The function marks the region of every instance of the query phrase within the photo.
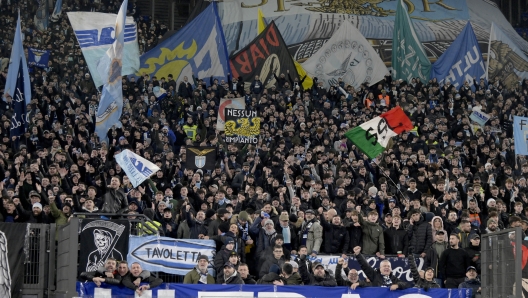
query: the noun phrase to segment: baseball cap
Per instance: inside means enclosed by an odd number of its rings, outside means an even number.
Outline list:
[[[480,236],[479,235],[475,233],[476,234],[472,234],[470,237],[470,241],[471,240],[478,238],[480,239]]]
[[[437,232],[436,230],[436,235],[445,235],[445,231],[443,230],[438,230]]]
[[[469,266],[466,270],[466,272],[469,272],[471,270],[477,271],[475,267],[473,266]]]
[[[309,209],[305,211],[305,215],[306,214],[310,213],[315,215],[315,214],[314,210],[310,209]]]
[[[234,266],[231,262],[227,262],[224,264],[224,268],[227,267],[235,268],[234,267]]]

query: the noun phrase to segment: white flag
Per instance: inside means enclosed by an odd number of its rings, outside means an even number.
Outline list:
[[[324,88],[336,85],[340,77],[347,84],[357,88],[364,82],[372,83],[376,83],[382,80],[389,72],[387,68],[377,53],[356,27],[348,21],[343,21],[342,25],[322,47],[301,66],[312,76],[318,78],[318,82],[324,82]]]
[[[497,78],[509,89],[517,87],[521,80],[528,78],[528,58],[510,38],[494,23],[493,23],[491,28],[489,45],[488,60],[488,68],[486,74],[487,79],[490,80]]]
[[[115,158],[117,162],[125,172],[130,180],[133,186],[136,187],[155,173],[161,169],[151,162],[147,160],[127,149],[122,152],[116,155]]]

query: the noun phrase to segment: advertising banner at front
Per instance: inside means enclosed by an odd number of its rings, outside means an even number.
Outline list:
[[[155,272],[159,271],[179,275],[184,275],[194,268],[200,255],[207,255],[212,265],[216,248],[215,242],[211,240],[177,239],[167,237],[149,236],[130,236],[129,247],[127,261],[131,264],[136,261],[141,264],[143,269]]]
[[[299,286],[248,285],[216,285],[194,284],[172,284],[163,284],[154,289],[143,292],[142,297],[162,298],[171,297],[184,297],[217,298],[223,297],[252,298],[256,297],[263,298],[287,297],[288,298],[309,298],[322,297],[345,298],[369,298],[373,297],[396,298],[462,298],[471,297],[471,289],[430,289],[426,291],[423,289],[415,288],[391,291],[387,288],[376,287],[351,289],[347,287]],[[101,287],[96,287],[94,283],[85,283],[77,282],[77,291],[82,298],[134,297],[134,290],[123,287],[110,286],[103,283]]]

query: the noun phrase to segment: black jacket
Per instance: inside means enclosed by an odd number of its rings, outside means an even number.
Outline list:
[[[320,215],[320,222],[324,230],[323,236],[324,240],[324,252],[328,254],[346,254],[348,250],[349,246],[349,235],[347,229],[343,226],[337,226],[326,221],[324,215]]]
[[[409,234],[410,242],[409,246],[413,247],[413,251],[418,254],[425,252],[428,247],[430,247],[433,241],[432,236],[432,229],[430,224],[424,220],[422,216],[419,222],[412,224],[414,225],[409,225],[408,230]]]
[[[99,212],[104,213],[122,213],[128,209],[128,200],[126,195],[121,189],[115,190],[117,189],[107,188],[105,186],[105,193],[103,196],[102,204],[99,207]],[[104,180],[102,184],[104,185]]]
[[[162,284],[163,280],[159,278],[152,276],[149,271],[145,270],[143,270],[139,276],[135,277],[131,274],[125,276],[122,281],[123,286],[124,286],[130,289],[134,290],[138,288],[133,282],[138,278],[141,278],[141,282],[144,283],[149,283],[150,288],[154,288]]]
[[[437,252],[433,245],[432,245],[426,250],[426,255],[424,259],[424,268],[431,267],[435,269],[435,277],[442,277],[440,276],[439,275],[439,263],[440,257]],[[448,246],[447,242],[444,242],[445,249],[447,250]]]
[[[96,271],[85,272],[81,272],[80,279],[84,281],[84,280],[93,281],[93,278],[100,277],[105,279],[105,283],[113,285],[119,285],[121,282],[121,277],[117,272],[117,271],[112,274],[114,274],[114,278],[112,278],[106,277],[105,270],[103,266]]]
[[[335,276],[338,286],[345,286],[349,287],[353,284],[352,283],[347,277],[347,279],[343,279],[341,272],[343,269],[342,265],[338,263],[336,267]],[[369,286],[369,282],[368,284],[367,282],[362,280],[358,280],[359,285],[360,287],[364,287]],[[344,268],[345,275],[349,276],[348,275],[350,270],[350,268],[346,267],[348,268]]]
[[[236,270],[234,274],[226,280],[224,276],[217,278],[217,284],[244,284],[244,282],[242,278],[240,276]]]
[[[363,271],[370,281],[372,286],[377,287],[387,286],[384,281],[383,275],[377,270],[372,268],[368,263],[362,254],[356,255],[356,257]],[[405,289],[409,287],[408,283],[399,279],[391,273],[389,276],[392,285],[397,284],[399,289]]]
[[[333,287],[337,286],[337,283],[334,277],[329,274],[329,273],[325,271],[325,275],[323,278],[315,276],[309,272],[305,262],[300,262],[299,265],[299,272],[302,278],[304,285],[324,286]]]
[[[363,246],[362,239],[363,234],[362,227],[360,226],[354,226],[354,223],[350,222],[352,223],[347,224],[347,228],[349,235],[349,245],[348,252],[353,252],[353,248],[357,246]]]
[[[262,277],[262,278],[258,280],[257,284],[273,284],[274,281],[278,280],[282,280],[285,286],[287,284],[286,280],[275,272],[271,272],[266,274]]]
[[[401,226],[397,231],[393,226],[384,231],[385,243],[385,252],[387,255],[396,254],[400,251],[405,255],[407,255],[408,245],[409,247],[409,241],[408,234]]]

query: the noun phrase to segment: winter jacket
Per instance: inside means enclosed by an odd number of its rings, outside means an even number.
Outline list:
[[[276,265],[280,267],[278,268],[282,268],[282,265],[285,263],[286,259],[284,256],[279,259],[276,259],[273,255],[266,257],[259,271],[259,278],[261,278],[265,275],[269,273],[271,266],[275,264]]]
[[[183,283],[186,284],[198,284],[198,283],[200,279],[200,274],[199,270],[195,267],[185,275]],[[208,273],[207,274],[207,284],[215,284],[215,278]]]
[[[343,286],[350,287],[353,283],[347,278],[347,279],[343,279],[341,272],[343,269],[342,265],[338,263],[336,267],[335,276],[338,286]],[[362,280],[358,280],[359,286],[361,287],[365,287],[369,286],[369,282],[368,284],[367,282]],[[351,268],[346,267],[348,268],[344,268],[344,272],[347,277]]]
[[[299,272],[303,281],[304,285],[322,286],[333,287],[337,286],[337,283],[334,277],[330,275],[326,270],[325,272],[325,276],[323,278],[315,276],[309,272],[305,262],[301,262],[299,265]]]
[[[363,235],[362,227],[360,226],[355,227],[353,222],[350,223],[346,225],[349,235],[349,245],[348,252],[352,253],[354,247],[359,246],[363,247],[363,243],[362,239]]]
[[[199,239],[199,235],[203,233],[204,236],[208,234],[208,228],[205,224],[204,222],[200,223],[195,219],[191,218],[190,213],[191,212],[185,212],[186,220],[187,225],[189,230],[189,238],[192,239]]]
[[[286,281],[285,285],[302,285],[303,283],[302,279],[299,273],[298,272],[294,272],[292,275],[285,279]]]
[[[413,247],[414,253],[420,254],[426,252],[426,250],[433,242],[431,225],[427,222],[421,217],[420,221],[411,225],[409,225],[408,230],[409,234],[410,242],[409,246]]]
[[[481,286],[481,282],[479,278],[478,277],[474,279],[469,279],[466,277],[465,281],[459,285],[459,289],[465,288],[469,288],[472,289],[472,296],[470,297],[474,298],[476,295],[477,291]]]
[[[79,279],[84,280],[93,281],[93,278],[100,277],[104,278],[105,280],[104,282],[108,284],[115,285],[119,285],[121,282],[121,276],[115,270],[114,274],[114,278],[112,278],[106,277],[106,270],[104,267],[100,267],[97,271],[83,272],[81,274]]]
[[[441,256],[439,256],[436,249],[435,250],[435,245],[440,245],[440,244],[439,243],[435,242],[427,249],[425,258],[424,259],[424,268],[431,267],[435,269],[435,278],[442,278],[439,274],[439,265],[438,267],[439,261]],[[443,245],[445,250],[449,247],[447,242],[443,242],[441,245],[442,245]]]
[[[226,279],[225,280],[225,276],[223,274],[221,277],[217,277],[217,284],[244,284],[244,282],[236,270],[235,270],[234,274],[230,277]]]
[[[371,282],[371,286],[375,287],[379,287],[390,286],[385,283],[385,277],[377,270],[372,268],[368,263],[362,254],[356,255],[356,257],[363,271],[370,281]],[[405,289],[409,287],[408,283],[399,279],[391,273],[388,277],[390,279],[391,285],[397,284],[399,289]]]
[[[313,218],[313,223],[308,231],[306,245],[308,253],[309,255],[313,252],[319,253],[320,251],[321,245],[323,241],[323,229],[320,223]],[[299,231],[299,238],[298,236],[299,241],[302,241],[304,228],[310,223],[305,221],[301,227]]]
[[[408,245],[409,242],[408,237],[408,233],[402,228],[396,229],[392,227],[384,231],[385,251],[386,254],[396,254],[399,252],[404,253],[402,254],[407,255]]]
[[[106,192],[103,196],[102,205],[98,207],[101,213],[122,213],[128,209],[128,200],[126,194],[120,189],[106,188]]]
[[[233,250],[227,250],[224,245],[221,250],[217,252],[215,257],[214,260],[214,267],[217,273],[217,275],[221,272],[223,272],[224,265],[229,261],[229,257],[232,251]]]
[[[415,287],[425,289],[426,291],[431,288],[440,288],[440,284],[439,286],[434,279],[434,277],[431,281],[427,281],[426,279],[420,277],[420,275],[416,265],[415,259],[413,255],[414,254],[409,254],[408,257],[410,267],[412,275],[415,285]]]
[[[369,255],[375,255],[378,251],[381,255],[385,255],[385,245],[383,231],[382,227],[377,223],[372,223],[363,219],[361,215],[359,217],[362,228],[363,234],[362,241],[363,239],[362,253]]]
[[[441,226],[440,230],[444,230],[445,231],[444,227],[444,223],[441,217],[439,216],[434,216],[430,222],[431,226],[432,238],[434,242],[436,239],[435,237],[438,230],[434,228],[434,222],[436,219],[440,219]],[[443,233],[445,234],[445,238],[444,241],[447,242],[448,240],[449,235],[447,233]]]
[[[256,255],[259,256],[270,246],[275,243],[275,239],[277,232],[268,235],[265,230],[261,225],[262,219],[261,217],[258,217],[253,224],[249,227],[249,232],[255,241],[256,247]]]
[[[246,279],[243,279],[245,285],[246,284],[257,284],[257,283],[254,278],[253,276],[249,275],[248,276]]]
[[[262,276],[262,278],[257,281],[257,284],[265,284],[272,285],[274,281],[280,280],[283,281],[284,285],[288,284],[287,283],[285,279],[276,273],[274,272],[270,272]]]
[[[320,221],[323,228],[324,234],[324,252],[328,254],[346,254],[349,246],[349,235],[347,229],[343,226],[337,226],[326,221],[324,215],[320,215]]]
[[[136,277],[131,274],[126,275],[123,279],[122,281],[122,285],[130,289],[134,290],[138,288],[133,282],[135,280],[139,277],[140,279],[141,277],[141,283],[148,283],[151,289],[157,287],[163,283],[163,280],[159,278],[152,276],[150,272],[146,270],[143,270],[140,274],[140,275]]]

